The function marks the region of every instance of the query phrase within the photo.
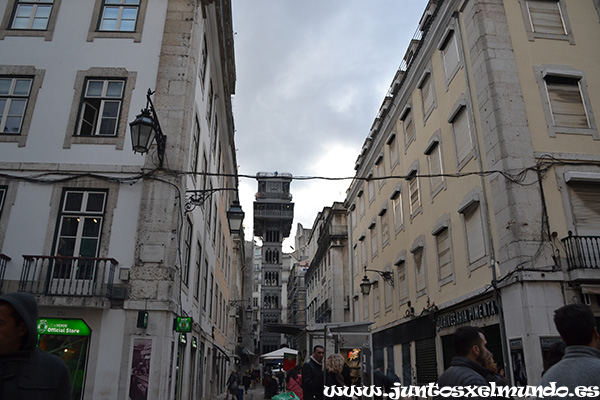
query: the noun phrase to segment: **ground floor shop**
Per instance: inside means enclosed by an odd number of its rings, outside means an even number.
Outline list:
[[[496,293],[492,291],[462,299],[451,304],[433,307],[402,319],[398,324],[373,333],[373,366],[383,365],[385,371],[392,370],[401,378],[403,384],[421,385],[436,381],[439,375],[448,368],[454,354],[452,338],[456,329],[466,325],[480,327],[487,339],[487,348],[493,355],[499,369],[503,369],[512,384],[517,385],[537,384],[541,376],[544,358],[553,344],[560,339],[553,322],[553,311],[566,304],[586,300],[596,315],[600,317],[600,295],[582,296],[581,287],[556,280],[528,282],[521,280],[504,287]]]

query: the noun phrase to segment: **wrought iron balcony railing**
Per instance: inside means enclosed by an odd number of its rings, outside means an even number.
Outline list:
[[[11,260],[12,259],[8,256],[2,253],[0,253],[0,293],[2,293],[3,286],[6,268],[7,262]]]
[[[577,269],[596,269],[600,268],[600,236],[574,236],[570,234],[569,236],[561,240],[565,249],[568,269],[570,270]]]
[[[109,258],[74,257],[27,255],[23,255],[24,262],[19,285],[19,290],[35,294],[59,296],[93,296],[108,297],[112,296],[115,268],[118,263],[115,259]]]

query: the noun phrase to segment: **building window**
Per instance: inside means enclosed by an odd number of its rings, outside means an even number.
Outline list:
[[[447,121],[452,124],[452,131],[454,140],[455,152],[457,164],[457,169],[460,170],[473,156],[472,148],[473,149],[471,133],[471,129],[469,121],[467,109],[462,101],[455,106],[453,111]]]
[[[207,44],[206,33],[204,33],[203,38],[201,54],[200,75],[201,87],[202,85],[203,91],[204,89],[204,85],[206,73],[208,62],[208,48]]]
[[[375,222],[374,222],[369,226],[370,236],[371,258],[372,260],[378,253],[378,235]]]
[[[387,181],[384,179],[385,175],[385,165],[383,161],[383,155],[381,154],[378,158],[375,163],[376,172],[378,180],[379,185],[378,185],[380,189],[385,183]]]
[[[29,77],[14,77],[0,76],[0,132],[3,134],[20,134],[22,131],[22,127],[32,86],[33,78]]]
[[[381,229],[381,234],[382,248],[386,247],[389,243],[390,242],[389,227],[389,220],[386,207],[379,213]]]
[[[405,148],[407,148],[415,139],[415,130],[413,120],[413,115],[411,107],[407,105],[401,114],[400,120],[402,121],[404,134],[404,138]]]
[[[438,265],[438,279],[441,285],[447,283],[453,275],[453,266],[452,249],[450,232],[448,227],[442,227],[441,229],[434,233],[436,242]]]
[[[366,266],[367,262],[367,257],[366,244],[364,235],[359,238],[359,239],[361,254],[361,261],[362,267]]]
[[[411,220],[418,213],[422,210],[421,205],[421,200],[419,184],[419,179],[417,175],[417,171],[413,170],[408,176],[408,180],[410,203],[410,212]]]
[[[475,263],[476,263],[484,258],[486,254],[485,243],[485,238],[480,206],[478,201],[474,201],[460,211],[463,216],[466,236],[467,252],[469,265],[473,267]]]
[[[71,257],[98,257],[107,196],[107,191],[67,190],[63,194],[60,212],[58,218],[58,227],[54,254],[58,256]],[[88,268],[78,268],[77,273],[77,279],[92,279],[93,264]],[[70,277],[70,271],[60,269],[61,279]]]
[[[27,1],[21,0],[16,1],[16,7],[11,25],[11,29],[34,30],[43,30],[47,29],[53,5],[53,0],[31,0]]]
[[[365,200],[363,195],[363,191],[362,189],[358,192],[357,196],[359,200],[359,209],[360,217],[362,218],[365,214]]]
[[[568,185],[571,209],[575,234],[579,236],[600,236],[600,202],[598,201],[600,194],[600,182],[587,180],[581,181],[570,180]]]
[[[424,123],[433,110],[435,106],[435,100],[434,81],[432,75],[430,71],[426,71],[422,77],[419,82],[418,87],[420,89],[423,114],[423,117]]]
[[[415,268],[416,286],[416,293],[417,297],[419,297],[426,294],[427,288],[427,278],[423,247],[418,247],[412,251]]]
[[[131,32],[135,31],[137,18],[140,4],[140,0],[104,0],[104,4],[102,8],[102,13],[99,25],[99,31],[120,31]]]
[[[129,72],[121,68],[91,68],[85,71],[78,71],[75,83],[76,89],[67,131],[63,148],[70,148],[72,144],[112,144],[119,150],[123,149],[128,127],[127,121],[128,113],[137,74],[133,72]]]
[[[387,142],[389,154],[390,166],[390,170],[393,170],[395,167],[399,162],[399,157],[398,146],[395,133],[393,133],[390,137]]]
[[[379,284],[378,282],[374,282],[372,287],[373,299],[373,314],[374,318],[378,317],[380,313],[380,293]]]
[[[44,37],[47,42],[52,39],[61,0],[8,0],[7,5],[0,29],[0,40],[7,36],[19,36]]]
[[[196,115],[191,147],[191,155],[190,160],[191,164],[190,166],[192,174],[192,177],[195,181],[198,171],[199,158],[200,140],[200,124]]]
[[[191,260],[192,239],[193,233],[193,225],[191,220],[188,216],[186,226],[186,230],[184,242],[184,248],[182,272],[182,279],[184,284],[188,287],[189,281],[189,276]]]
[[[119,117],[122,105],[125,81],[121,80],[97,79],[90,79],[86,81],[80,109],[76,134],[78,136],[115,136],[117,133]]]
[[[0,186],[0,220],[1,222],[2,213],[6,196],[7,190],[7,186]]]
[[[353,247],[353,253],[352,251],[353,261],[353,276],[356,274],[359,268],[358,265],[359,260],[358,259],[358,243],[356,243]]]
[[[373,202],[375,198],[375,186],[372,173],[370,173],[367,178],[367,188],[368,192],[369,204]]]
[[[401,259],[396,262],[397,270],[397,278],[398,298],[399,304],[405,304],[408,300],[408,283],[406,271],[406,263],[404,259]]]
[[[424,152],[427,156],[430,178],[430,187],[432,198],[445,187],[445,178],[443,175],[443,165],[439,134],[439,131],[432,139]]]
[[[444,72],[446,80],[446,84],[449,84],[458,70],[460,65],[460,60],[458,44],[456,35],[453,29],[448,29],[437,48],[441,51],[443,62]]]
[[[394,223],[395,233],[403,229],[404,223],[402,205],[402,196],[401,191],[395,191],[392,198],[392,204]]]
[[[202,253],[202,245],[199,239],[197,242],[196,251],[195,274],[195,278],[194,297],[197,301],[199,299],[200,283],[201,275]]]
[[[557,133],[574,134],[590,134],[599,139],[588,93],[586,79],[581,71],[566,69],[552,69],[536,68],[536,72],[540,86],[550,136],[555,137]]]
[[[569,40],[573,45],[574,41],[566,10],[566,5],[565,0],[521,0],[521,7],[525,22],[525,26],[529,40],[532,41],[538,38]]]

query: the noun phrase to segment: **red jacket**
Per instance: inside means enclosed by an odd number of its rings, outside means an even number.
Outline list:
[[[301,384],[301,375],[299,375],[297,380],[293,379],[295,378],[290,378],[287,383],[287,389],[295,393],[300,399],[301,400],[303,400],[303,392]]]

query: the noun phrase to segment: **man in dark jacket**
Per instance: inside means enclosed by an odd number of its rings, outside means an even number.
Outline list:
[[[10,293],[0,296],[0,399],[55,400],[71,400],[71,386],[68,368],[64,361],[37,348],[37,325],[38,313],[37,304],[33,296],[26,293]]]
[[[323,400],[323,392],[324,386],[322,362],[324,357],[324,346],[316,345],[313,349],[313,353],[308,361],[303,365],[302,372],[302,376],[303,396],[304,400]]]
[[[485,378],[489,372],[484,366],[485,361],[489,353],[486,347],[486,340],[481,330],[475,327],[468,326],[458,328],[454,335],[453,340],[455,355],[451,361],[451,366],[438,378],[438,388],[454,386],[491,386]],[[469,397],[472,399],[480,399],[480,397]]]

